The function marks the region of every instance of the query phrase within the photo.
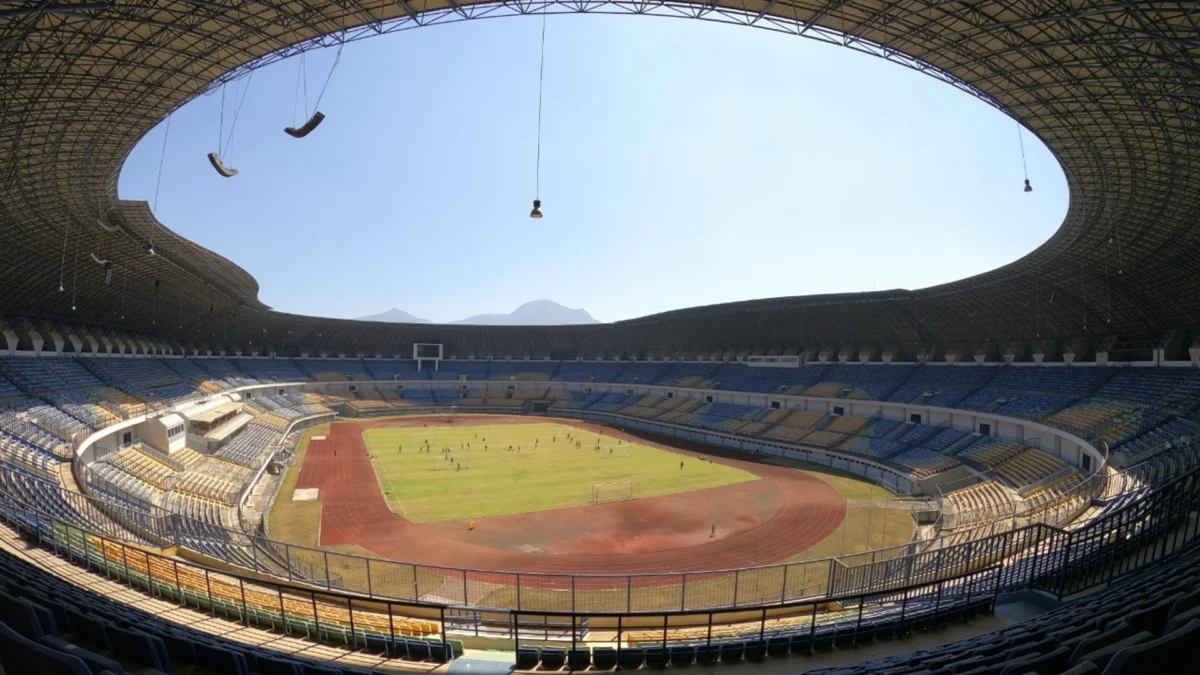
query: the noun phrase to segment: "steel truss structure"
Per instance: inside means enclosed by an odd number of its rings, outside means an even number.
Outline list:
[[[709,2],[465,2],[458,0],[156,1],[1,0],[0,5],[0,289],[0,307],[11,325],[33,321],[50,330],[65,321],[114,332],[149,333],[170,341],[176,351],[391,354],[398,343],[440,342],[458,356],[706,357],[734,352],[791,353],[822,346],[854,345],[911,354],[953,349],[990,353],[1068,348],[1079,356],[1131,346],[1187,345],[1200,322],[1200,205],[1196,156],[1200,131],[1200,11],[1190,2],[1081,0],[713,0]],[[155,220],[146,204],[118,200],[115,184],[121,164],[136,142],[176,108],[251,70],[311,49],[422,26],[544,12],[667,16],[745,25],[839,44],[914,68],[964,90],[1016,118],[1053,150],[1066,173],[1072,205],[1061,227],[1047,242],[1020,260],[981,275],[928,289],[781,298],[692,308],[611,324],[582,327],[496,327],[369,324],[275,313],[258,301],[256,280],[233,263],[171,232]],[[86,262],[70,294],[56,291],[62,260],[91,253],[112,263],[113,281],[104,284],[105,270]],[[1004,232],[980,232],[983,244]]]

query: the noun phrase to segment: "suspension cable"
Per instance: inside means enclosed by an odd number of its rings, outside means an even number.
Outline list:
[[[545,40],[547,22],[546,15],[546,9],[547,5],[543,5],[542,14],[543,19],[541,33],[539,78],[538,95],[537,134],[535,180],[535,199],[540,199],[540,168],[542,125],[543,91],[544,87]]]
[[[224,140],[223,129],[224,122],[226,82],[222,82],[221,88],[219,133],[217,147],[219,152],[223,153]]]
[[[165,153],[167,146],[171,121],[173,113],[168,115],[166,122],[163,141],[160,152],[160,159],[157,172],[154,196],[152,207],[152,211],[157,211],[157,206],[165,157]]]
[[[339,46],[336,55],[335,60],[319,93],[314,105],[313,113],[315,113],[320,106],[321,101],[330,82],[333,74],[340,62],[340,61],[345,43],[344,40]],[[309,114],[307,110],[305,114]]]
[[[226,157],[231,146],[236,132],[236,125],[247,94],[255,72],[252,70],[247,78],[244,86],[240,95],[238,103],[235,109],[231,125],[231,131],[224,148],[221,153],[222,157]]]
[[[64,239],[61,262],[60,263],[60,276],[58,290],[63,292],[65,269],[65,259],[67,254],[67,250],[69,238],[69,231],[71,226],[72,216],[72,206],[68,201],[68,208],[67,221],[64,230]]]
[[[1023,144],[1023,136],[1020,123],[1018,121],[1017,125],[1018,137],[1022,162],[1023,172],[1023,177],[1028,183],[1028,175],[1025,151]]]

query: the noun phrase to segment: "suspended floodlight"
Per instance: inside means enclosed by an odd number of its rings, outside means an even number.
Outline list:
[[[1029,179],[1026,178],[1024,181],[1024,186],[1023,191],[1027,193],[1032,192],[1033,190]]]
[[[59,293],[65,292],[65,288],[61,280],[60,281],[57,287]]]
[[[546,10],[544,5],[542,11],[542,23],[540,45],[538,90],[537,115],[536,156],[535,171],[535,197],[530,215],[531,219],[542,219],[544,214],[541,209],[540,192],[540,170],[542,127],[542,117],[544,82],[546,21]]]
[[[335,58],[320,92],[312,109],[312,115],[302,127],[289,126],[284,129],[285,133],[297,139],[303,138],[317,128],[325,118],[325,115],[318,110],[320,104],[335,71],[339,64],[345,44],[344,39],[339,45]],[[306,83],[307,79],[306,65],[302,53],[300,61],[298,76],[298,83],[302,78]],[[307,89],[305,85],[305,108],[307,108]],[[296,104],[299,105],[299,88],[298,86]]]
[[[302,126],[298,128],[289,126],[284,129],[285,133],[297,139],[303,138],[316,129],[325,118],[324,114],[318,111],[314,113],[310,119]]]
[[[155,256],[156,254],[155,248],[154,248],[153,244],[149,244],[147,248],[147,251],[150,256]]]
[[[93,252],[91,256],[94,262],[103,266],[105,273],[105,278],[104,282],[107,286],[111,281],[113,273],[113,267],[112,262],[106,259],[102,259]]]
[[[214,169],[223,177],[229,178],[237,175],[238,171],[235,169],[227,168],[222,162],[216,152],[210,152],[207,156]]]

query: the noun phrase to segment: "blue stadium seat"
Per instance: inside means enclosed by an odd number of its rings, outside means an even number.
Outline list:
[[[93,675],[87,665],[78,657],[62,653],[28,639],[9,628],[5,623],[0,622],[0,666],[9,672],[22,675],[28,674],[45,675]]]
[[[72,644],[52,635],[45,635],[38,641],[43,645],[61,653],[77,657],[85,663],[93,675],[97,675],[102,672],[109,672],[115,675],[125,675],[125,670],[118,662],[96,653]]]
[[[1120,650],[1111,660],[1103,672],[1107,675],[1139,675],[1151,673],[1200,673],[1200,621],[1192,621],[1187,625],[1160,638]]]
[[[517,650],[516,657],[516,668],[519,670],[532,670],[537,667],[540,660],[540,654],[538,650],[534,648],[521,647]]]
[[[568,669],[573,671],[576,670],[583,670],[587,668],[591,665],[591,651],[586,647],[576,647],[568,651],[567,660]]]
[[[259,657],[258,661],[259,675],[303,675],[300,664],[286,659],[265,657]]]
[[[676,645],[668,648],[669,662],[671,666],[685,666],[690,665],[695,661],[696,655],[696,647],[693,645]]]
[[[645,652],[643,648],[623,648],[618,651],[617,659],[619,668],[633,670],[640,668],[645,662]]]
[[[169,673],[173,670],[166,646],[161,639],[135,630],[128,630],[116,626],[106,629],[112,651],[121,656],[147,667]]]
[[[617,663],[617,650],[611,647],[595,647],[592,651],[592,666],[594,670],[610,670],[616,667]]]
[[[667,650],[662,647],[645,647],[645,663],[647,668],[663,668],[667,666],[669,662],[669,656]]]
[[[231,650],[205,643],[196,643],[195,648],[198,664],[203,667],[208,668],[227,675],[250,675],[250,670],[246,658],[241,654]]]
[[[559,648],[545,648],[541,650],[541,663],[543,669],[552,670],[557,670],[562,668],[566,662],[567,650]]]
[[[1092,644],[1090,650],[1085,650],[1084,646],[1087,641],[1076,648],[1069,662],[1071,666],[1084,662],[1090,662],[1103,670],[1114,656],[1123,649],[1152,641],[1154,636],[1146,632],[1139,632],[1113,642],[1104,642]]]

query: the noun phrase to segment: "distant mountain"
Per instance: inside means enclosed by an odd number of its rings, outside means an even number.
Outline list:
[[[356,320],[367,321],[373,321],[395,323],[429,323],[429,321],[414,316],[396,308],[392,308],[382,313],[360,317]]]
[[[525,303],[509,314],[483,314],[452,322],[456,324],[517,326],[526,325],[560,325],[593,324],[600,323],[584,309],[572,309],[552,301],[543,299]]]
[[[467,325],[504,325],[508,326],[531,325],[560,325],[593,324],[600,323],[584,309],[571,309],[552,301],[543,299],[525,303],[509,314],[480,314],[449,323]],[[412,315],[395,307],[383,313],[360,317],[356,320],[396,323],[431,323],[426,320]]]

